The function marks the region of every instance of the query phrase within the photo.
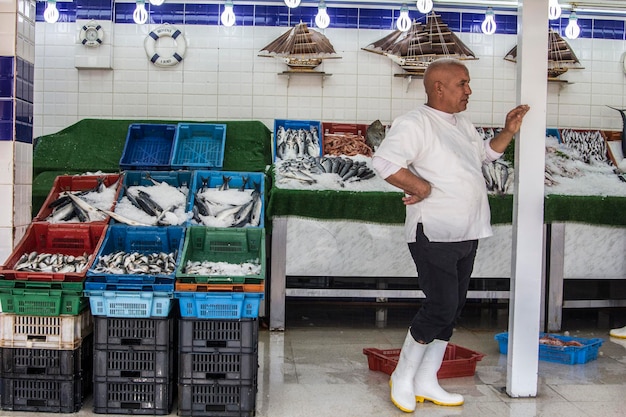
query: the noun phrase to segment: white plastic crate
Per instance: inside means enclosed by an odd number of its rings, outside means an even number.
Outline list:
[[[93,320],[90,309],[86,309],[78,315],[44,316],[28,316],[5,313],[0,315],[0,347],[7,348],[35,348],[61,350],[72,350],[80,347],[82,340],[93,331]]]

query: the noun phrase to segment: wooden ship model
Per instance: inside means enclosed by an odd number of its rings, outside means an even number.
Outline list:
[[[474,54],[449,28],[441,19],[441,16],[432,12],[426,16],[425,24],[415,20],[408,32],[396,30],[383,38],[361,49],[386,56],[405,70],[408,75],[422,75],[430,63],[437,59],[447,57],[462,60],[472,60],[477,59]]]
[[[557,78],[570,69],[584,69],[579,60],[567,42],[555,31],[551,29],[549,30],[548,47],[548,68],[547,72],[548,80],[553,81],[561,81]],[[517,45],[508,52],[504,58],[506,61],[516,62],[517,56]]]
[[[323,59],[342,58],[336,54],[332,45],[326,36],[314,30],[308,28],[305,23],[301,22],[263,48],[260,52],[258,56],[282,59],[287,64],[291,71],[309,72],[312,71],[321,64]]]

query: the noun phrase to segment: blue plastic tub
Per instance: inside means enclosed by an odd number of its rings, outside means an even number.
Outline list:
[[[134,280],[138,283],[151,283],[156,278],[175,278],[175,271],[170,274],[117,274],[100,272],[96,270],[100,257],[120,251],[131,253],[149,254],[161,252],[169,253],[174,252],[177,266],[180,259],[184,242],[185,228],[180,226],[129,226],[116,224],[109,226],[101,246],[93,263],[87,273],[87,277],[101,277],[112,283],[122,280]]]
[[[274,119],[273,144],[273,148],[274,160],[293,159],[293,158],[281,157],[282,152],[280,149],[283,145],[281,139],[281,131],[299,131],[301,130],[312,133],[317,139],[319,150],[315,154],[311,154],[306,145],[302,151],[303,156],[317,157],[322,156],[322,142],[323,138],[322,125],[320,121],[304,120],[296,120]]]
[[[572,365],[577,364],[583,364],[588,362],[597,358],[599,349],[603,342],[601,338],[590,338],[592,339],[563,336],[552,334],[540,333],[538,339],[546,335],[556,338],[565,342],[572,341],[577,341],[584,346],[555,346],[543,344],[539,344],[539,360]],[[504,354],[508,354],[508,332],[495,334],[495,340],[498,341],[500,353]]]
[[[223,168],[224,151],[226,135],[226,124],[198,123],[179,123],[175,134],[171,165],[172,169],[219,169]]]
[[[179,301],[181,317],[186,318],[217,319],[228,319],[257,318],[259,313],[259,308],[260,302],[264,297],[264,293],[249,293],[217,292],[213,293],[181,292],[176,291],[174,295]]]
[[[172,307],[173,292],[153,291],[132,291],[134,290],[111,291],[85,290],[84,293],[89,298],[91,313],[95,316],[118,317],[133,317],[137,318],[156,317],[168,317]]]
[[[244,188],[246,190],[251,190],[255,188],[255,183],[259,185],[261,196],[261,212],[258,225],[254,226],[248,225],[243,227],[255,227],[264,228],[265,204],[265,174],[256,172],[213,171],[209,170],[197,170],[193,172],[191,186],[188,199],[187,208],[187,212],[192,213],[197,192],[204,186],[211,189],[216,189],[223,185],[225,177],[230,177],[229,186],[232,189],[238,189],[242,187],[244,177],[247,181]],[[190,219],[186,226],[197,225],[201,225],[189,215]]]
[[[125,170],[170,170],[170,164],[176,130],[176,124],[130,124],[128,130],[125,146],[120,161],[120,169]]]

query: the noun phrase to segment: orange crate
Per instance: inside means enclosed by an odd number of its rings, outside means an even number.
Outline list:
[[[0,270],[0,275],[4,275],[6,279],[12,279],[38,281],[68,281],[72,282],[83,281],[89,268],[93,262],[104,237],[107,228],[107,224],[95,223],[51,224],[43,222],[31,223],[25,234]],[[86,253],[90,257],[85,268],[80,272],[65,273],[57,272],[37,272],[18,270],[14,270],[22,255],[34,251],[40,254],[44,253],[80,256]]]
[[[233,292],[244,292],[265,293],[265,285],[264,281],[257,284],[216,284],[194,283],[185,283],[177,280],[175,283],[175,291],[194,292],[218,292],[222,291]]]
[[[118,185],[113,198],[111,207],[106,208],[111,211],[114,207],[121,189],[119,179],[121,174],[106,174],[102,175],[67,175],[57,176],[54,181],[53,186],[39,212],[32,222],[43,222],[52,213],[52,209],[48,207],[52,202],[58,199],[61,192],[72,191],[72,192],[81,191],[87,191],[92,189],[97,186],[99,179],[103,181],[104,186],[109,187],[117,183]],[[109,221],[109,215],[104,220],[91,222],[92,223],[100,223],[107,224]]]
[[[474,376],[477,361],[480,361],[485,355],[460,346],[449,343],[447,346],[443,361],[437,375],[439,379],[469,376]],[[363,352],[368,358],[368,365],[370,370],[383,372],[389,375],[393,372],[397,364],[401,349],[393,349],[383,350],[375,348],[364,348]]]

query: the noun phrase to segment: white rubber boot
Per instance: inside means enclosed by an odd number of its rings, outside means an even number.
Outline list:
[[[612,337],[626,339],[626,326],[623,327],[610,330],[610,336]]]
[[[391,389],[391,401],[401,410],[405,412],[413,412],[416,407],[416,401],[414,391],[414,379],[428,345],[421,344],[414,340],[409,330],[403,344],[397,366],[392,374],[389,382]]]
[[[437,373],[442,363],[448,342],[436,339],[427,345],[428,347],[415,377],[415,398],[417,402],[423,402],[427,400],[439,405],[448,406],[457,406],[464,404],[464,399],[462,395],[458,394],[449,393],[442,388],[438,382]]]

